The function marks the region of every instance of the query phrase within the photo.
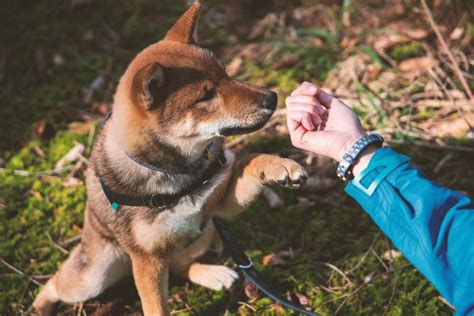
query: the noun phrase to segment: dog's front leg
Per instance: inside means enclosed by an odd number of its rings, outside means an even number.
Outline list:
[[[307,173],[304,168],[293,160],[265,154],[250,154],[235,163],[231,178],[227,185],[224,197],[213,209],[216,215],[232,216],[240,213],[242,209],[254,201],[261,192],[263,185],[275,183],[284,186],[292,188],[297,188],[307,180]]]
[[[168,297],[168,286],[169,270],[168,263],[164,260],[153,255],[135,254],[130,256],[131,258],[135,283],[141,300],[143,311],[145,316],[153,316],[157,315],[161,316],[169,314],[167,303]]]

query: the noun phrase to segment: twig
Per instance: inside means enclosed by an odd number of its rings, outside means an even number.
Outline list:
[[[438,162],[434,169],[434,174],[438,174],[439,172],[452,157],[453,159],[454,153],[452,152],[450,152]]]
[[[240,301],[238,302],[241,306],[242,305],[248,308],[254,312],[256,312],[256,309],[249,304],[245,302]]]
[[[377,253],[372,247],[371,250],[371,251],[374,255],[384,268],[387,272],[388,271],[390,270],[380,257]]]
[[[2,258],[0,258],[0,262],[13,271],[22,276],[26,278],[33,283],[41,287],[43,286],[43,285],[32,278],[17,268],[13,266],[8,263]]]
[[[392,292],[389,300],[387,304],[384,308],[384,311],[383,316],[387,315],[390,310],[391,305],[395,296],[396,291],[398,286],[398,278],[399,277],[395,276],[395,283],[392,289]]]
[[[430,24],[434,31],[440,43],[441,47],[444,51],[450,60],[453,65],[454,71],[459,80],[460,80],[463,87],[470,100],[474,101],[474,97],[456,61],[442,35],[436,23],[428,6],[427,5],[425,0],[421,0],[422,5],[427,16]]]
[[[0,172],[10,172],[14,174],[15,175],[29,177],[40,177],[50,175],[58,175],[63,173],[68,172],[74,168],[74,166],[70,166],[59,169],[55,169],[37,172],[29,172],[25,170],[13,170],[2,168],[0,168]]]
[[[55,242],[52,238],[48,232],[46,232],[46,234],[51,243],[54,247],[58,249],[64,254],[69,254],[69,251],[68,251]]]
[[[471,131],[472,127],[469,121],[465,116],[463,112],[451,95],[447,90],[445,86],[434,72],[430,69],[428,69],[428,72],[443,91],[447,98],[448,97],[455,109],[456,109],[458,113],[465,122]],[[471,101],[473,101],[472,98]]]
[[[439,145],[432,143],[420,141],[413,141],[397,140],[394,139],[390,140],[385,140],[390,144],[398,145],[411,146],[415,146],[439,150],[448,150],[462,152],[474,153],[474,148],[460,146],[450,145]]]
[[[351,273],[357,269],[365,260],[371,250],[375,244],[375,243],[380,235],[380,231],[376,233],[372,242],[368,249],[364,254],[361,259],[353,268],[346,272],[345,272],[346,274]]]
[[[346,274],[334,265],[329,263],[325,263],[323,264],[327,266],[343,277],[346,282],[348,283],[348,287],[352,287],[353,285],[352,281],[348,278]]]
[[[81,240],[81,236],[79,233],[79,235],[72,237],[61,242],[60,243],[61,246],[65,248],[66,248],[70,245],[76,243],[76,242]]]

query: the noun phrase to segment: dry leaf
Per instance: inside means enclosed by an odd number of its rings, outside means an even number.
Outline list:
[[[456,27],[450,35],[450,39],[453,40],[459,40],[462,36],[464,32],[464,28],[460,27]]]
[[[246,283],[244,286],[244,292],[246,296],[253,300],[257,299],[259,296],[259,291],[257,287],[254,284],[250,283]]]
[[[55,135],[54,134],[54,129],[52,124],[46,120],[41,120],[37,122],[36,122],[34,126],[34,137],[43,139],[50,138]]]
[[[402,71],[407,72],[421,72],[433,67],[437,65],[438,64],[437,60],[430,56],[424,56],[426,57],[422,57],[412,58],[402,61],[398,66]]]
[[[400,34],[383,34],[385,35],[378,36],[374,38],[368,40],[373,42],[373,48],[377,51],[385,51],[390,49],[397,45],[404,44],[412,40],[408,37]]]
[[[300,60],[300,59],[296,57],[291,57],[293,58],[288,58],[282,59],[276,62],[272,65],[272,68],[275,70],[279,70],[285,68],[290,68],[298,64]]]
[[[111,103],[94,103],[91,108],[91,111],[95,114],[101,115],[104,116],[110,111],[111,111],[113,104]]]
[[[66,187],[75,187],[82,186],[83,184],[83,182],[79,179],[75,177],[67,177],[62,183],[63,186]]]
[[[269,255],[264,256],[262,261],[263,265],[268,266],[283,265],[286,263],[278,254],[274,253],[267,254]]]
[[[432,122],[423,122],[418,126],[426,132],[426,133],[435,137],[448,137],[457,138],[467,136],[470,131],[470,129],[466,121],[467,120],[473,127],[474,123],[474,114],[465,114],[465,118],[457,117],[453,119],[447,119],[442,121]]]
[[[279,304],[278,303],[274,303],[270,305],[270,310],[277,314],[278,315],[283,314],[285,311],[283,307]]]
[[[393,250],[387,250],[382,256],[382,258],[389,261],[394,261],[392,260],[401,256],[401,253],[398,251],[391,249]]]
[[[295,294],[298,299],[299,303],[303,306],[307,306],[309,303],[309,299],[304,295],[299,293],[295,293]]]
[[[45,155],[44,151],[39,147],[38,146],[34,146],[32,149],[35,155],[39,157],[44,157]]]

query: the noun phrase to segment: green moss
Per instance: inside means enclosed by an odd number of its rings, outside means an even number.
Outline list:
[[[403,44],[395,46],[390,52],[390,56],[396,60],[397,61],[401,61],[410,58],[421,56],[424,54],[424,50],[422,44],[419,42],[414,42],[416,41],[405,44]]]

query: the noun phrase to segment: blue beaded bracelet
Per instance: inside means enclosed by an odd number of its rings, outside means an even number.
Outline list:
[[[383,144],[384,140],[382,136],[378,134],[374,133],[374,134],[364,136],[355,142],[353,146],[349,150],[349,151],[345,153],[341,161],[338,166],[337,171],[337,175],[342,181],[347,181],[350,171],[354,163],[358,157],[369,145],[374,144],[378,145],[379,147]]]

